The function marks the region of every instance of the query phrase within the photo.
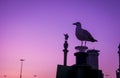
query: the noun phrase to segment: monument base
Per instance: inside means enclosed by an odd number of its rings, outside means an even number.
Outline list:
[[[77,46],[74,48],[80,52],[87,52],[85,51],[89,48],[86,46]]]

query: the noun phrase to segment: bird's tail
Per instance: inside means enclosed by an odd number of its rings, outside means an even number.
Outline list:
[[[99,42],[97,40],[93,39],[92,42]]]

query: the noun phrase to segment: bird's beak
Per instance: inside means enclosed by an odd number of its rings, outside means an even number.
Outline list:
[[[73,23],[73,25],[76,25],[76,23]]]

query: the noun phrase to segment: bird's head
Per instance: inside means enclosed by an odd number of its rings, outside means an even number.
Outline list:
[[[81,28],[81,23],[79,22],[75,22],[77,23],[73,23],[73,25],[80,26]]]

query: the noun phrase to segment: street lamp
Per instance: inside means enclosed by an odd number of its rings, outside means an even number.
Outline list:
[[[23,63],[24,59],[20,59],[21,63],[20,72],[20,78],[22,78],[22,73]]]

